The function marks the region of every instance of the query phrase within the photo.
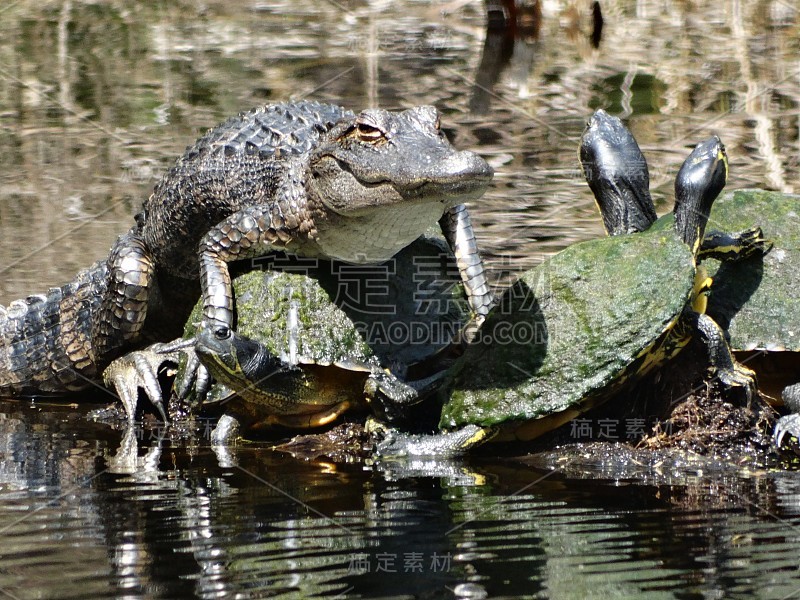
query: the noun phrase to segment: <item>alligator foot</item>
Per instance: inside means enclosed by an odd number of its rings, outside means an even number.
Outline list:
[[[124,406],[129,421],[133,421],[135,417],[139,388],[143,389],[146,395],[159,412],[164,421],[168,421],[164,407],[162,390],[158,380],[158,371],[166,363],[173,363],[177,365],[181,354],[193,349],[194,340],[186,340],[180,339],[166,344],[161,343],[154,344],[145,349],[129,353],[113,361],[104,371],[103,378],[106,385],[115,389]]]
[[[800,446],[800,404],[800,383],[786,387],[783,391],[782,398],[785,406],[794,412],[780,418],[776,424],[773,435],[773,440],[777,448],[781,448],[785,437],[788,435],[790,443],[793,448]]]

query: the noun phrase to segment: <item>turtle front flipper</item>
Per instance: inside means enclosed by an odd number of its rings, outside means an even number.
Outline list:
[[[689,324],[699,335],[707,351],[710,374],[721,383],[727,392],[741,391],[749,404],[757,392],[756,377],[754,372],[735,360],[728,343],[723,330],[712,318],[705,314],[698,313],[688,308],[681,317],[685,323]]]
[[[486,442],[496,435],[497,429],[470,424],[455,430],[433,434],[414,434],[406,433],[385,425],[373,419],[369,419],[365,427],[375,440],[375,455],[382,458],[411,457],[434,457],[438,459],[451,458],[463,455],[470,449]]]

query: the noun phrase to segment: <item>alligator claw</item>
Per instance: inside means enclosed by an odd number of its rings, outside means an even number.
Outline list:
[[[200,365],[196,352],[187,352],[187,361],[182,376],[174,382],[174,387],[176,394],[179,399],[185,399],[189,393],[196,378],[198,369]]]
[[[785,436],[791,442],[791,446],[796,447],[800,440],[800,414],[792,414],[781,417],[776,423],[773,434],[773,440],[776,447],[781,449]]]
[[[193,346],[195,340],[191,340],[192,346],[184,348],[184,354],[188,357],[181,379],[175,383],[175,389],[178,399],[182,401],[187,399],[193,390],[195,394],[195,400],[198,404],[204,400],[210,388],[211,380],[210,374],[205,366],[201,364]]]
[[[800,442],[800,406],[800,384],[795,384],[787,387],[783,390],[782,397],[785,406],[791,410],[793,413],[782,417],[776,423],[773,434],[773,440],[777,448],[781,448],[784,439],[788,434],[791,446],[796,452]]]
[[[163,394],[158,379],[158,371],[166,363],[178,363],[181,353],[185,351],[186,345],[184,340],[178,340],[166,344],[160,343],[154,344],[147,348],[129,353],[113,361],[104,371],[103,378],[107,386],[114,388],[123,404],[129,421],[134,421],[138,399],[138,389],[143,389],[146,395],[159,412],[164,422],[168,421],[163,400]]]

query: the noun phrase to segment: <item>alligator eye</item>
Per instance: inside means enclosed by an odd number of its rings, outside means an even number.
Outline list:
[[[357,128],[359,139],[366,142],[372,142],[382,139],[384,134],[382,130],[378,128],[365,123],[358,123]]]
[[[232,331],[227,327],[221,326],[214,329],[213,333],[215,338],[223,341],[230,337]]]

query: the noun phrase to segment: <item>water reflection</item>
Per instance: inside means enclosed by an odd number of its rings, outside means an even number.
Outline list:
[[[21,598],[46,590],[47,597],[120,596],[173,597],[191,594],[204,598],[226,595],[297,597],[383,597],[395,590],[409,597],[481,597],[668,597],[692,595],[780,597],[800,589],[796,558],[800,517],[796,477],[789,473],[744,472],[739,466],[688,456],[616,463],[601,445],[587,446],[569,456],[556,452],[518,459],[476,458],[460,463],[352,464],[294,460],[258,444],[235,447],[235,466],[220,466],[201,430],[170,438],[147,426],[133,431],[140,459],[159,447],[161,460],[120,475],[110,472],[120,454],[119,439],[80,418],[82,413],[66,407],[43,412],[6,403],[0,426],[0,439],[8,440],[0,457],[0,557],[4,565],[0,589]]]

